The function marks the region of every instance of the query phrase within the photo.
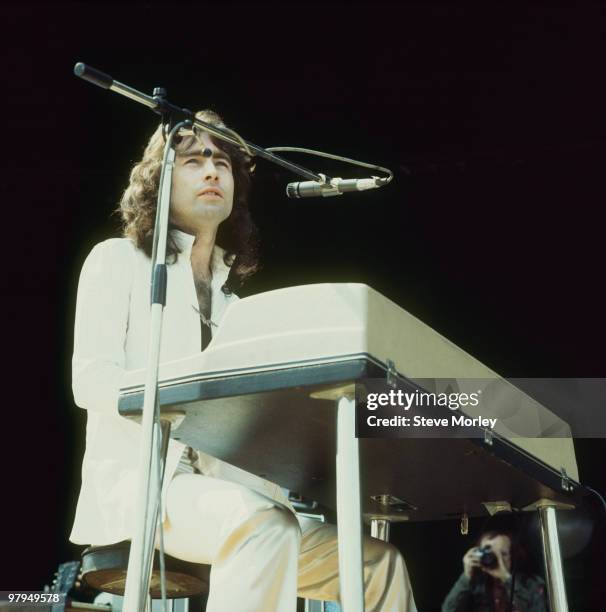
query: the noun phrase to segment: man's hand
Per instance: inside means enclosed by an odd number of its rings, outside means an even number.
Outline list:
[[[479,548],[477,547],[473,547],[467,551],[463,558],[463,563],[464,573],[467,577],[471,579],[475,568],[480,568],[480,563],[478,554]]]

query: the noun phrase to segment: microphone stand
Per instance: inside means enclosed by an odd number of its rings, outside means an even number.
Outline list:
[[[131,542],[123,608],[124,612],[145,612],[152,570],[152,564],[162,487],[163,461],[159,452],[161,432],[158,396],[158,375],[163,312],[166,301],[167,280],[166,259],[166,248],[172,177],[176,153],[173,144],[173,138],[179,129],[195,125],[220,139],[240,147],[245,146],[252,153],[310,180],[330,183],[331,179],[323,175],[318,175],[303,167],[283,159],[258,146],[236,138],[232,133],[197,119],[192,111],[169,103],[164,89],[156,88],[152,97],[144,94],[83,63],[77,63],[74,68],[75,75],[103,88],[109,89],[145,106],[162,116],[162,123],[166,140],[160,180],[152,257],[151,304],[150,337],[145,386],[136,509],[137,525]]]
[[[172,143],[175,135],[181,128],[192,125],[190,121],[182,121],[173,126],[164,115],[163,124],[165,131],[169,131],[166,141],[160,179],[151,267],[151,311],[149,335],[150,340],[145,382],[141,445],[139,459],[136,516],[141,518],[137,522],[130,549],[123,608],[124,612],[143,612],[146,605],[152,571],[154,546],[159,513],[163,477],[153,478],[164,472],[165,457],[160,457],[158,452],[161,427],[158,397],[158,374],[163,313],[166,302],[167,276],[166,263],[166,249],[172,175],[176,153]]]

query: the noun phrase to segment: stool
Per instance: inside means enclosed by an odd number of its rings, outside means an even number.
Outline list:
[[[82,554],[82,566],[81,570],[84,581],[93,588],[116,595],[124,595],[130,547],[130,541],[124,541],[119,543],[105,546],[91,546],[85,549]],[[166,595],[168,599],[188,598],[208,593],[210,566],[190,563],[165,555]],[[155,550],[152,575],[150,583],[150,594],[152,599],[161,599],[159,559],[159,552]]]

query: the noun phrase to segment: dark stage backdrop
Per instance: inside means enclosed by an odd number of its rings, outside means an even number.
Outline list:
[[[59,562],[74,558],[79,551],[67,542],[77,495],[86,415],[73,406],[69,374],[75,292],[79,268],[93,244],[120,231],[117,218],[111,214],[157,117],[143,108],[71,76],[74,62],[84,61],[141,90],[164,85],[173,101],[190,108],[213,108],[248,139],[263,146],[291,145],[324,150],[394,168],[396,180],[384,190],[324,200],[287,201],[282,191],[292,176],[260,161],[253,201],[254,213],[263,235],[263,271],[244,289],[244,295],[291,285],[329,281],[355,281],[369,284],[504,376],[605,377],[603,296],[606,97],[603,85],[606,19],[599,4],[576,8],[529,4],[517,11],[495,4],[482,10],[437,3],[297,5],[199,3],[185,6],[155,4],[39,5],[26,2],[2,7],[3,119],[4,281],[1,286],[4,315],[4,409],[9,416],[3,428],[2,505],[6,533],[1,588],[41,588]],[[420,610],[435,610],[460,571],[460,559],[472,540],[459,536],[456,521],[394,528],[394,539],[406,555]],[[591,505],[588,512],[595,524],[593,543],[565,563],[573,610],[598,610],[604,597],[603,571],[604,517]],[[605,490],[603,440],[579,440],[577,449],[582,481]],[[301,163],[333,175],[352,176],[351,169],[300,156]]]

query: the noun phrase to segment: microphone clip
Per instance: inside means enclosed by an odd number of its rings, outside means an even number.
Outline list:
[[[318,173],[322,180],[319,184],[320,184],[321,194],[322,197],[330,197],[334,196],[343,195],[343,192],[339,191],[338,187],[338,183],[340,179],[330,179],[325,175],[321,173]]]

